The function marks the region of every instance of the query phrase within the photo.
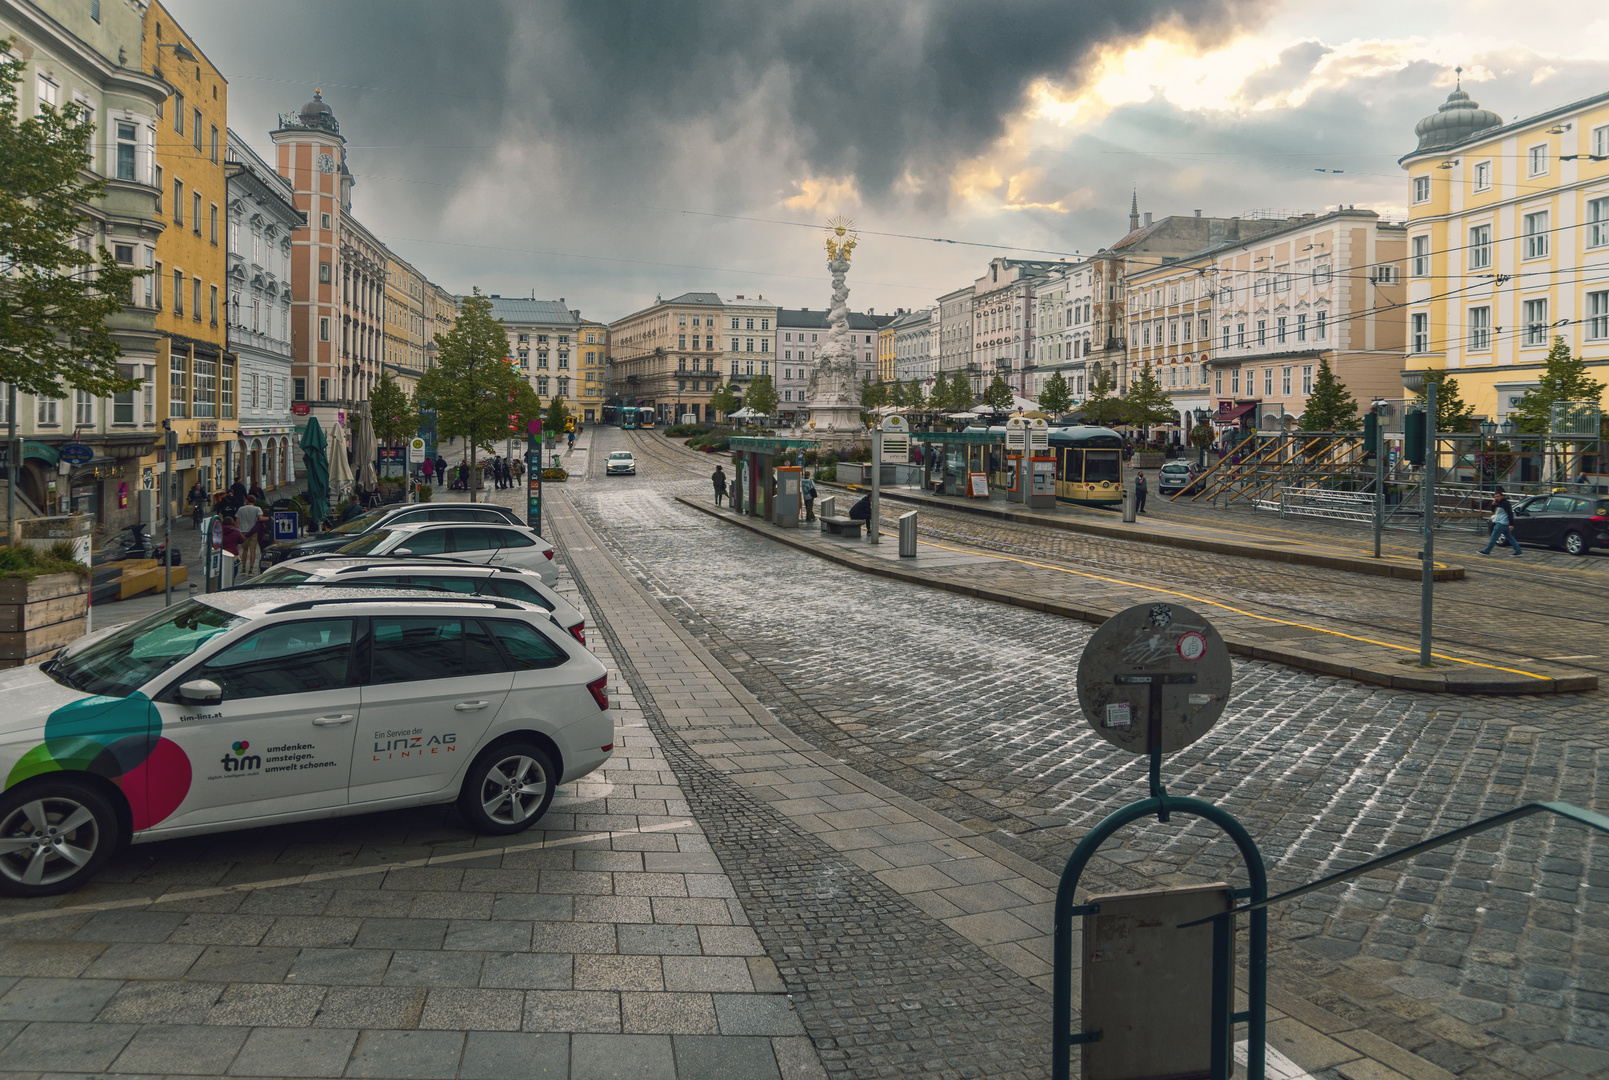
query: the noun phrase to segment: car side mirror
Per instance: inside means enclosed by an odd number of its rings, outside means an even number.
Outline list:
[[[395,556],[408,556],[412,554],[411,549],[405,548],[399,548],[393,550],[391,554]]]
[[[205,678],[184,683],[179,688],[179,696],[186,704],[216,704],[222,702],[223,690],[216,682]]]

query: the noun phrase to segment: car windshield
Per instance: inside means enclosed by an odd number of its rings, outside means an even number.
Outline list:
[[[283,565],[267,570],[252,580],[251,584],[255,587],[271,586],[276,585],[282,586],[295,584],[305,581],[311,577],[310,573],[287,565]]]
[[[1189,465],[1179,464],[1169,464],[1162,467],[1163,472],[1180,473],[1188,473],[1190,469]]]
[[[628,452],[613,452],[609,455],[611,460],[629,460],[634,456]]]
[[[395,530],[377,529],[367,535],[357,539],[337,549],[338,553],[344,555],[364,555],[373,552],[395,534]]]
[[[330,531],[334,534],[340,534],[353,535],[362,533],[377,524],[389,510],[382,508],[369,511],[338,526]]]
[[[170,667],[194,654],[206,641],[245,622],[242,617],[221,611],[191,599],[142,619],[52,665],[47,674],[71,688],[87,693],[124,698]]]

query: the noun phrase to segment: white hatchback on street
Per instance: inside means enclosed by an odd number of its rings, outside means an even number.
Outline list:
[[[600,768],[615,743],[603,665],[538,607],[503,598],[429,595],[413,590],[292,588],[227,591],[192,599],[66,648],[49,661],[0,673],[6,709],[0,724],[0,894],[38,896],[70,891],[89,880],[121,844],[452,801],[472,826],[490,835],[519,832],[543,817],[557,786]]]
[[[494,566],[511,566],[535,572],[550,587],[558,582],[553,547],[532,530],[520,526],[485,523],[453,523],[421,524],[376,529],[333,553],[345,557],[374,557],[445,558]]]
[[[634,455],[627,451],[614,451],[609,454],[606,463],[606,475],[635,475],[637,470]]]

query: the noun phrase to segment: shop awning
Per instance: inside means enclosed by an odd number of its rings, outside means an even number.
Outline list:
[[[1256,408],[1256,403],[1235,406],[1227,411],[1220,411],[1213,418],[1214,422],[1222,424],[1236,421]]]

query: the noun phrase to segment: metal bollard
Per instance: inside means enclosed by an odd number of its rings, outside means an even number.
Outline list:
[[[836,516],[836,496],[824,496],[819,500],[817,515],[820,531],[825,532],[827,528],[823,520],[828,517]]]
[[[912,511],[899,516],[898,520],[899,550],[899,558],[915,558],[917,554],[917,511]]]
[[[1137,521],[1137,510],[1136,491],[1132,482],[1123,489],[1122,512],[1122,520],[1126,523],[1133,523]]]

